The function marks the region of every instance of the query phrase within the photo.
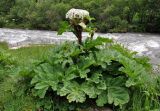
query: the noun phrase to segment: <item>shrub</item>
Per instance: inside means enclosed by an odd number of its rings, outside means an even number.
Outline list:
[[[135,111],[135,107],[139,107],[133,105],[137,102],[143,102],[138,106],[143,110],[152,110],[155,108],[160,108],[157,106],[158,101],[156,97],[157,92],[155,90],[156,84],[155,84],[150,71],[150,65],[147,59],[136,57],[134,53],[129,51],[120,45],[113,43],[112,40],[98,37],[97,39],[92,41],[88,39],[80,46],[74,43],[66,43],[62,45],[56,46],[46,58],[43,63],[39,64],[37,68],[34,70],[35,74],[31,82],[34,87],[34,95],[44,99],[46,95],[50,95],[51,98],[55,96],[55,95],[64,97],[71,103],[84,103],[88,101],[94,102],[99,106],[110,105],[117,110],[121,110],[122,107],[125,110]],[[143,95],[140,100],[135,98],[140,95]],[[147,101],[149,103],[142,104]]]
[[[138,111],[136,110],[145,111],[159,109],[159,103],[157,97],[159,93],[159,88],[156,80],[152,74],[151,67],[147,58],[140,57],[136,57],[135,53],[130,51],[126,49],[122,46],[113,42],[112,40],[99,37],[94,40],[87,39],[80,45],[74,42],[67,42],[63,44],[58,45],[51,49],[45,57],[35,62],[29,63],[24,66],[20,64],[16,67],[10,67],[14,63],[11,56],[6,53],[6,51],[1,51],[1,60],[3,64],[5,63],[6,65],[0,65],[0,67],[4,71],[2,67],[7,66],[6,68],[8,71],[7,75],[0,84],[0,110],[8,111],[13,110],[19,110],[23,111],[27,110],[66,111],[74,111],[79,109],[85,109],[89,107],[93,107],[97,106],[104,107],[110,107],[116,111]]]

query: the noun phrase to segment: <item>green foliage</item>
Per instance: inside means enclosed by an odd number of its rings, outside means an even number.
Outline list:
[[[3,111],[33,111],[38,108],[41,107],[40,102],[40,101],[42,101],[37,98],[33,98],[29,90],[31,86],[29,85],[30,79],[30,78],[32,75],[32,71],[36,64],[38,64],[38,61],[42,59],[44,55],[44,52],[45,50],[46,54],[48,50],[52,47],[51,45],[47,46],[34,46],[26,48],[22,48],[15,50],[9,50],[6,43],[0,43],[0,47],[3,49],[0,49],[0,110]]]
[[[17,78],[12,76],[13,77],[9,77],[5,78],[4,83],[3,81],[0,85],[0,110],[3,111],[33,111],[35,108],[35,103],[32,97],[28,94],[26,94],[27,84],[26,80],[25,83],[26,81],[25,85],[23,82],[19,82],[16,80],[18,80]]]
[[[101,95],[99,95],[97,101],[96,101],[98,106],[105,106],[103,105],[107,103],[112,104],[113,102],[115,106],[120,105],[122,105],[128,102],[129,100],[129,95],[127,89],[124,88],[125,85],[122,83],[125,83],[125,79],[121,77],[111,78],[112,77],[108,78],[110,77],[106,78],[106,86],[108,86],[106,91],[103,91]]]
[[[67,21],[64,21],[60,23],[60,27],[58,31],[58,35],[62,35],[64,32],[71,31],[71,27]]]
[[[120,45],[115,43],[109,39],[98,37],[97,39],[93,40],[88,39],[83,42],[82,45],[72,42],[67,42],[63,44],[52,47],[50,46],[34,46],[26,48],[21,48],[16,50],[12,50],[6,49],[6,46],[2,44],[4,49],[0,51],[0,99],[0,110],[5,111],[34,111],[38,110],[49,111],[78,111],[81,109],[86,109],[90,107],[110,107],[116,111],[147,111],[156,110],[160,108],[158,98],[160,95],[159,91],[160,91],[159,87],[160,79],[154,76],[153,77],[151,65],[149,63],[148,58],[144,57],[137,57],[135,52],[132,52]],[[45,54],[43,53],[45,50]]]
[[[6,50],[0,49],[0,82],[3,81],[4,77],[8,76],[9,70],[10,70],[15,66],[15,62],[13,57],[10,57],[12,56],[5,51]]]
[[[15,2],[15,0],[1,0],[0,5],[0,15],[1,15],[5,14],[9,12],[11,7],[13,7],[13,6]]]
[[[80,45],[73,43],[66,43],[62,45],[55,46],[48,56],[46,57],[44,61],[37,66],[34,70],[34,75],[30,83],[34,86],[33,91],[35,97],[44,98],[48,97],[49,94],[51,98],[52,97],[56,95],[67,99],[69,103],[85,103],[89,100],[93,101],[99,106],[104,106],[108,104],[113,106],[117,110],[126,110],[135,111],[135,106],[131,106],[140,100],[132,101],[133,97],[139,95],[143,95],[142,98],[143,103],[147,98],[147,104],[140,104],[142,110],[153,110],[160,107],[158,105],[154,105],[158,103],[157,95],[158,93],[156,89],[156,83],[155,79],[151,76],[151,67],[147,59],[143,59],[135,56],[135,53],[128,50],[119,45],[112,42],[112,40],[99,37],[94,40],[87,39],[82,45]],[[138,94],[133,92],[138,91]]]
[[[104,0],[68,0],[70,1],[64,0],[1,0],[0,5],[0,27],[23,28],[35,29],[58,30],[59,22],[60,21],[65,19],[65,13],[71,8],[76,8],[85,9],[92,13],[89,13],[96,18],[96,26],[100,32],[125,32],[129,31],[140,32],[160,32],[160,10],[159,6],[160,4],[159,0]]]

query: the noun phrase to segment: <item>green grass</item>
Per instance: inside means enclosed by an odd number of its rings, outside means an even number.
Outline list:
[[[0,44],[0,48],[1,48],[5,50],[15,57],[20,64],[26,64],[32,60],[36,60],[35,59],[37,60],[43,57],[44,57],[45,53],[46,55],[47,53],[54,45],[32,45],[29,47],[24,47],[17,49],[9,49],[7,45],[7,43],[3,43],[5,42],[1,43]]]
[[[0,42],[0,48],[4,49],[8,49],[8,47],[7,43],[3,42]]]
[[[31,96],[23,94],[22,93],[24,93],[23,88],[27,86],[23,86],[24,84],[20,84],[19,86],[16,84],[18,86],[14,87],[14,86],[17,79],[13,77],[11,79],[11,76],[5,76],[7,75],[8,75],[8,72],[2,73],[0,71],[0,74],[3,74],[4,76],[0,76],[0,80],[4,79],[2,80],[4,81],[0,81],[0,111],[3,111],[3,106],[5,110],[6,111],[31,111],[33,110],[31,109],[36,107],[35,102]],[[15,60],[19,67],[20,66],[21,66],[25,68],[25,66],[30,65],[32,68],[32,64],[31,64],[33,60],[38,60],[45,56],[50,50],[55,45],[33,45],[29,47],[25,47],[17,49],[9,49],[7,43],[3,42],[1,42],[0,45],[0,49],[6,50],[3,52],[11,54]],[[12,87],[15,92],[16,90],[18,94],[19,93],[23,95],[16,97],[18,96],[11,93],[7,91],[9,90],[12,91]],[[18,91],[17,90],[20,86],[21,90]]]

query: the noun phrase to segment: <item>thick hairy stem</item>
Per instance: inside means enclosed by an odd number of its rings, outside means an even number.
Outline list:
[[[79,32],[78,37],[78,43],[81,44],[82,44],[82,32],[83,31]]]
[[[76,34],[74,35],[76,35],[78,39],[78,43],[81,44],[82,44],[82,32],[83,30],[81,26],[77,25],[73,27],[75,28],[74,29]]]
[[[91,40],[93,40],[94,32],[92,32],[91,35]]]

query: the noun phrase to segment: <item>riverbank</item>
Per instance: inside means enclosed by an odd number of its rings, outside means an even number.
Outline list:
[[[62,43],[66,41],[76,41],[76,37],[70,32],[67,32],[62,35],[58,36],[56,31],[50,31],[32,30],[14,29],[0,28],[0,42],[7,42],[10,48],[14,49],[31,45],[38,44],[58,44]],[[137,51],[139,55],[144,55],[149,56],[154,64],[159,64],[160,62],[160,36],[159,34],[141,33],[96,33],[94,37],[95,39],[98,35],[99,36],[105,37],[113,39],[118,42],[122,44],[126,47],[134,51]],[[83,34],[84,38],[82,39],[85,39],[86,38],[88,34],[84,32]]]

